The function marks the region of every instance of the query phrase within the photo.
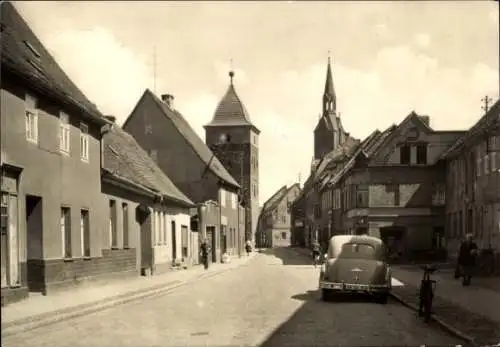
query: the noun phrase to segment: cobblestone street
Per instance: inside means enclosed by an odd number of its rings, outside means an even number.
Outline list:
[[[62,347],[73,346],[148,346],[253,345],[276,346],[337,344],[342,345],[392,345],[451,344],[460,342],[434,327],[427,325],[417,318],[412,311],[391,300],[387,305],[358,300],[341,301],[328,303],[321,302],[317,290],[317,269],[307,264],[307,258],[289,249],[279,249],[259,254],[247,263],[238,268],[175,290],[168,294],[112,308],[108,310],[40,328],[4,338],[2,343],[4,347],[24,346],[28,347],[49,346]]]

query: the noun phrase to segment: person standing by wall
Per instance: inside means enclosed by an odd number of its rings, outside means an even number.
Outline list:
[[[461,244],[459,250],[458,262],[457,267],[455,271],[455,278],[463,277],[462,285],[466,286],[470,285],[472,276],[475,268],[476,256],[477,256],[478,248],[476,244],[473,240],[473,234],[468,233],[465,240]]]
[[[209,261],[208,257],[209,251],[209,247],[206,239],[203,239],[203,240],[200,246],[200,249],[202,261],[205,269],[208,269],[209,265]]]

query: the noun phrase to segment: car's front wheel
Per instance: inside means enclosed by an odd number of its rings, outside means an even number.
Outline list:
[[[331,290],[327,289],[322,289],[321,292],[321,299],[326,302],[330,301],[332,294]]]

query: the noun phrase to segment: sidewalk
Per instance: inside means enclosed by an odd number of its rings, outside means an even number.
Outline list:
[[[484,281],[494,282],[499,279],[486,279],[474,278],[471,287],[463,287],[460,280],[453,279],[453,269],[443,269],[438,271],[432,276],[437,283],[433,308],[435,319],[441,325],[460,334],[467,340],[474,344],[478,343],[483,344],[500,342],[500,291],[477,285]],[[418,290],[422,276],[422,271],[417,267],[393,266],[393,275],[405,285],[394,287],[392,291],[395,297],[415,309],[418,304]],[[492,283],[488,285],[495,287]]]
[[[190,269],[174,271],[159,275],[146,277],[141,276],[131,279],[113,282],[105,285],[84,287],[45,296],[31,292],[29,299],[3,307],[1,316],[2,320],[1,327],[3,336],[14,334],[19,332],[33,329],[40,326],[49,324],[98,311],[131,301],[162,294],[195,280],[211,277],[228,270],[241,266],[254,257],[257,253],[253,252],[248,256],[244,255],[240,258],[233,258],[230,263],[223,264],[219,263],[211,264],[207,271],[201,265],[197,265]]]

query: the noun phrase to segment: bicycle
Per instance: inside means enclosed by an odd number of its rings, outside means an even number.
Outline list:
[[[430,276],[432,274],[438,269],[433,266],[426,265],[420,267],[424,270],[424,274],[421,283],[419,291],[419,316],[424,317],[425,322],[429,322],[432,312],[432,304],[434,296],[436,285],[436,281],[431,279]]]

